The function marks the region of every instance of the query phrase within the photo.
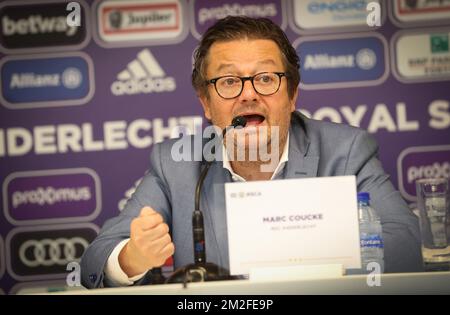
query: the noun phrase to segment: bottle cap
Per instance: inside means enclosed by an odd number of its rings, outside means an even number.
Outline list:
[[[359,192],[357,195],[358,202],[359,201],[366,201],[366,202],[370,201],[370,194],[367,192]]]

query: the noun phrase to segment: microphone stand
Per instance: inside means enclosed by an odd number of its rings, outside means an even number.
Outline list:
[[[227,270],[215,264],[206,262],[206,250],[203,214],[200,208],[200,199],[203,183],[207,175],[212,162],[208,161],[206,165],[203,169],[198,180],[195,192],[195,206],[192,218],[193,236],[194,263],[177,269],[166,281],[166,283],[183,283],[183,286],[186,288],[188,282],[199,282],[238,279],[235,277],[230,276]],[[222,141],[228,131],[232,128],[241,127],[245,127],[246,123],[246,119],[241,116],[237,116],[232,120],[232,124],[224,129],[222,133]]]

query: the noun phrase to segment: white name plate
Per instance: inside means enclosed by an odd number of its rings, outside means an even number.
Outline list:
[[[248,274],[252,268],[303,265],[341,264],[345,269],[361,267],[356,182],[355,176],[341,176],[339,177],[328,177],[266,181],[226,183],[225,189],[230,265],[230,274],[235,275]]]

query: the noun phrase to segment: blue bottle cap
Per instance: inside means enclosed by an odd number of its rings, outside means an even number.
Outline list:
[[[366,202],[370,201],[370,194],[367,192],[359,192],[357,195],[358,202],[359,201],[366,201]]]

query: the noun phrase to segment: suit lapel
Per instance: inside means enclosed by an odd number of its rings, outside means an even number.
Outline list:
[[[207,262],[214,262],[227,269],[229,268],[228,249],[227,225],[225,201],[225,188],[224,184],[231,181],[231,177],[228,171],[224,169],[221,161],[215,161],[211,166],[208,174],[204,181],[203,192],[204,196],[201,203],[202,209],[205,219],[205,223],[208,229],[206,238],[208,243],[206,244],[207,252]]]
[[[306,178],[313,177],[317,177],[317,170],[319,161],[319,157],[315,156],[311,157],[305,157],[301,159],[293,160],[289,155],[289,160],[287,163],[286,168],[285,179]]]
[[[317,177],[318,166],[320,157],[310,152],[310,141],[307,134],[306,129],[301,127],[299,123],[291,123],[289,142],[289,153],[284,176],[287,179],[300,178]]]

